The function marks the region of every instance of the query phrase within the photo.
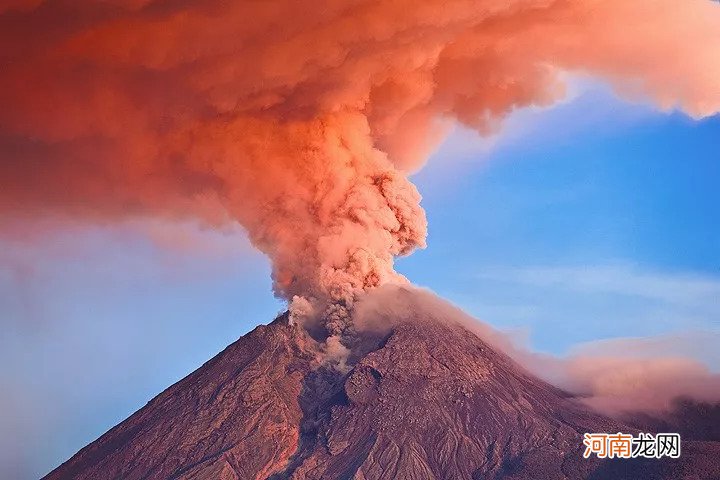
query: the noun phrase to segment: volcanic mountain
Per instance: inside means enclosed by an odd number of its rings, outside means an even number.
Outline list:
[[[425,319],[419,311],[412,322],[387,322],[387,328],[360,332],[347,359],[329,363],[325,344],[307,329],[290,321],[287,314],[248,333],[193,373],[171,387],[46,476],[46,480],[163,479],[356,479],[360,480],[405,479],[702,479],[720,479],[720,442],[683,439],[681,459],[605,460],[583,458],[583,432],[637,432],[634,428],[590,410],[567,393],[529,374],[509,357],[458,323]]]

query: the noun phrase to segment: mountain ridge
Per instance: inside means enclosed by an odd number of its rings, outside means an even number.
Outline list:
[[[289,323],[287,313],[244,336],[47,475],[45,479],[224,479],[435,479],[561,479],[601,478],[720,479],[720,442],[683,442],[683,457],[678,460],[604,460],[582,458],[584,432],[636,432],[633,427],[590,410],[566,392],[531,375],[511,359],[459,324],[423,319],[421,313],[414,321],[392,325],[384,332],[359,333],[347,369],[327,360],[322,342],[312,338],[302,326]]]

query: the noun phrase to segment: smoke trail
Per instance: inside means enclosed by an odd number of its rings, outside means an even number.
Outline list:
[[[587,345],[564,357],[531,351],[511,336],[469,315],[457,307],[428,290],[410,286],[388,285],[374,290],[360,299],[353,312],[353,326],[359,332],[381,337],[388,334],[398,325],[410,322],[435,322],[460,325],[475,334],[497,350],[505,353],[534,375],[571,393],[582,402],[603,413],[621,417],[635,412],[666,413],[676,408],[678,399],[689,398],[702,403],[718,404],[720,400],[720,374],[714,372],[693,357],[701,354],[713,342],[695,342],[692,349],[674,349],[669,346],[678,344],[678,336],[618,339]]]
[[[393,268],[393,259],[425,245],[426,225],[419,194],[405,175],[420,166],[443,135],[445,122],[455,120],[483,132],[495,130],[504,116],[520,107],[550,104],[563,96],[562,71],[581,72],[604,77],[623,93],[649,95],[663,108],[678,106],[695,117],[719,111],[720,6],[705,0],[618,0],[410,1],[332,0],[256,2],[117,0],[111,2],[13,0],[0,6],[0,216],[58,214],[97,219],[144,215],[199,218],[214,225],[236,220],[246,228],[253,243],[272,259],[275,292],[307,311],[333,304],[325,314],[331,331],[341,331],[346,313],[359,293],[378,285],[405,281]]]

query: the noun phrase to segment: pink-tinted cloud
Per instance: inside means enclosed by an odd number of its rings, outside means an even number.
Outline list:
[[[611,414],[638,410],[643,411],[668,411],[672,409],[674,400],[685,396],[701,402],[720,402],[720,375],[712,374],[706,366],[693,359],[677,357],[663,357],[643,359],[624,357],[611,357],[577,356],[568,358],[560,367],[561,375],[559,379],[560,385],[582,396],[584,402],[597,409]]]

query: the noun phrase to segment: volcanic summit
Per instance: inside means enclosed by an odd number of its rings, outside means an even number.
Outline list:
[[[207,363],[171,387],[46,476],[46,480],[163,479],[274,479],[517,479],[720,479],[720,442],[715,439],[696,441],[684,438],[680,459],[584,459],[583,432],[636,432],[633,427],[590,410],[567,393],[531,375],[516,362],[459,323],[434,319],[420,311],[411,313],[411,322],[379,317],[377,324],[386,326],[357,332],[356,343],[342,361],[329,361],[324,343],[284,314],[240,338]]]

